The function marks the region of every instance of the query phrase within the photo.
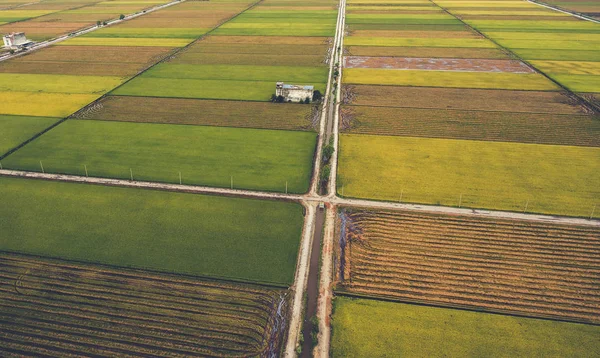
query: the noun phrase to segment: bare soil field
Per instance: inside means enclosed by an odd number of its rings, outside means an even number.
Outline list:
[[[265,356],[278,350],[282,335],[278,309],[284,303],[282,290],[250,285],[195,279],[186,277],[73,263],[0,253],[0,324],[4,328],[0,330],[1,352],[3,356],[58,356],[67,357],[87,355],[104,356],[228,356],[234,357]]]
[[[344,87],[344,92],[345,103],[356,105],[425,108],[454,109],[492,111],[521,112],[557,114],[586,114],[584,108],[565,94],[557,92],[499,90],[474,89],[431,88],[356,85]]]
[[[567,115],[452,110],[446,109],[422,109],[389,107],[343,106],[341,112],[342,132],[348,133],[460,139],[495,141],[583,146],[600,146],[600,120],[584,115]]]
[[[499,72],[522,73],[534,73],[534,70],[519,60],[501,60],[479,59],[463,59],[441,58],[423,58],[381,57],[349,56],[344,56],[344,67],[349,68],[372,68],[398,70],[417,70],[452,71],[483,72]]]
[[[509,58],[507,54],[498,49],[468,48],[443,48],[421,47],[399,47],[357,46],[349,46],[345,47],[346,55],[361,56],[381,56],[404,57],[435,58],[455,58],[478,59],[505,59]]]
[[[58,46],[46,48],[42,51],[33,52],[22,57],[25,61],[49,61],[72,62],[95,62],[114,63],[118,64],[129,63],[144,64],[157,61],[174,49],[170,47],[133,47],[121,46],[117,47],[111,46],[95,46],[91,47],[73,46]]]
[[[344,250],[339,253],[341,265],[338,275],[338,290],[367,295],[384,296],[404,301],[454,306],[494,312],[511,313],[542,317],[553,317],[582,322],[600,323],[600,229],[593,227],[581,227],[513,220],[509,221],[479,218],[403,212],[383,212],[355,211],[341,213],[340,243]]]
[[[135,122],[181,124],[236,127],[293,130],[314,130],[318,118],[314,105],[278,104],[267,102],[254,102],[165,98],[122,96],[108,96],[93,105],[78,112],[74,117],[81,119],[88,119]]]

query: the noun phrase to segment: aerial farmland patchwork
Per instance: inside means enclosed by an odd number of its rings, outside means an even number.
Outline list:
[[[588,357],[600,355],[600,121],[600,9],[591,2],[524,0],[188,0],[24,1],[0,0],[0,28],[5,46],[0,51],[0,356],[38,356],[383,357],[387,356],[516,357]]]

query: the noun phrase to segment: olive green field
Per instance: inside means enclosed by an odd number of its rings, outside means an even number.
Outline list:
[[[269,283],[286,286],[292,284],[303,221],[303,210],[300,204],[232,198],[139,189],[123,188],[0,177],[0,194],[2,201],[0,208],[0,250],[50,257],[183,274]]]

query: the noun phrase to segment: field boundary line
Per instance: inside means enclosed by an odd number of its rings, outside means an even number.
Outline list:
[[[336,291],[334,295],[344,297],[364,299],[369,299],[377,301],[399,303],[422,306],[436,308],[451,309],[472,312],[492,314],[496,315],[516,317],[532,319],[539,319],[560,322],[583,324],[587,325],[600,326],[600,322],[589,321],[585,320],[572,319],[568,317],[555,316],[551,315],[534,315],[506,310],[490,310],[479,307],[448,303],[434,302],[434,301],[402,299],[384,295],[355,293],[346,291]]]
[[[349,198],[314,196],[306,194],[290,194],[252,190],[220,188],[215,187],[140,181],[132,181],[124,179],[89,177],[66,174],[56,174],[4,169],[0,169],[0,176],[26,178],[31,179],[79,183],[86,184],[168,191],[195,194],[220,195],[224,196],[235,197],[300,202],[304,201],[314,203],[323,202],[338,206],[397,211],[411,211],[438,214],[483,217],[502,219],[516,219],[524,221],[547,222],[567,225],[590,226],[600,226],[600,220],[577,217],[515,212],[485,209],[463,208],[412,203],[406,203]]]
[[[545,3],[541,1],[531,0],[526,0],[530,3],[546,8],[566,14],[576,17],[580,19],[589,21],[600,24],[600,20],[595,19],[586,15],[572,11],[548,4]]]
[[[388,106],[382,105],[367,105],[355,104],[349,103],[351,104],[344,104],[345,107],[363,107],[386,108],[411,109],[428,110],[437,110],[446,112],[450,111],[455,112],[471,112],[494,113],[511,113],[526,114],[543,115],[570,116],[577,116],[588,117],[591,115],[584,113],[565,113],[543,112],[518,111],[510,110],[503,111],[501,110],[468,109],[453,108],[425,107],[403,106],[392,105]],[[516,90],[514,91],[527,92],[531,92],[533,91]],[[547,91],[539,91],[543,92],[547,93]],[[492,91],[497,91],[493,89]]]
[[[485,34],[473,26],[464,21],[461,17],[455,15],[444,7],[436,3],[435,0],[428,0],[432,3],[439,7],[446,13],[454,17],[466,26],[497,46],[499,48],[538,72],[540,74],[564,91],[570,97],[577,100],[583,107],[588,109],[594,114],[600,114],[600,107],[574,92],[564,85],[551,77],[543,71],[518,55],[508,48],[501,45],[496,41]],[[546,92],[552,92],[551,90]]]
[[[312,243],[314,238],[316,207],[316,203],[308,203],[302,200],[302,204],[306,210],[303,230],[301,238],[301,243],[296,266],[295,279],[290,289],[293,294],[292,303],[290,307],[290,322],[288,328],[288,332],[285,343],[284,356],[288,358],[293,358],[297,356],[296,351],[296,347],[302,330],[304,301],[304,297],[308,281]]]

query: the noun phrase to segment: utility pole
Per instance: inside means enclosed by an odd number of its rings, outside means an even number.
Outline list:
[[[462,202],[462,198],[463,194],[461,192],[459,200],[459,204],[458,207],[461,208]]]
[[[88,174],[87,165],[84,164],[85,174],[87,178],[88,176]]]
[[[133,178],[133,173],[131,168],[130,167],[130,171],[131,181],[135,180]]]
[[[40,166],[43,174],[44,173],[45,173],[43,165],[41,159],[40,162]]]
[[[595,204],[593,208],[590,216],[590,220],[593,219],[594,213],[595,213],[596,205],[598,204]]]
[[[526,203],[525,207],[523,211],[524,212],[526,212],[528,207],[529,200],[527,200]]]
[[[286,181],[285,190],[286,195],[288,192],[288,181]]]
[[[231,176],[231,189],[233,189],[233,176]]]
[[[403,190],[402,188],[400,197],[399,202],[402,202],[403,196]]]
[[[181,186],[182,182],[182,175],[180,170],[179,172],[179,183]]]

